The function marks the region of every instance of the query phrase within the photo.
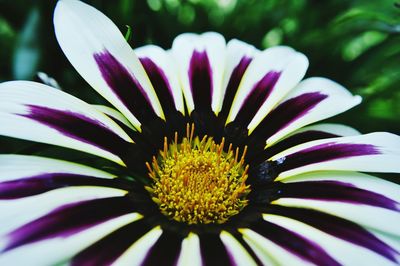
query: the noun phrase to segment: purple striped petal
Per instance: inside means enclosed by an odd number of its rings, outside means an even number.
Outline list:
[[[64,135],[83,142],[93,145],[117,155],[122,153],[125,148],[126,148],[127,142],[114,133],[104,125],[97,121],[85,116],[84,115],[68,111],[63,111],[41,106],[31,105],[27,105],[30,113],[21,115],[21,116],[29,118],[54,129]]]
[[[140,122],[145,123],[149,119],[153,119],[157,117],[156,113],[147,94],[144,89],[132,74],[109,52],[106,50],[102,52],[95,54],[94,58],[103,77],[106,82],[119,99],[127,108]]]
[[[331,160],[340,159],[358,156],[374,155],[381,154],[379,150],[376,146],[369,144],[356,144],[340,143],[331,142],[323,144],[317,145],[294,153],[280,159],[281,163],[279,164],[277,169],[279,173],[306,165],[329,161]]]
[[[273,205],[272,209],[268,209],[268,213],[275,214],[291,218],[310,225],[324,232],[357,245],[364,247],[394,262],[397,262],[396,257],[399,253],[362,227],[357,224],[341,218],[314,210],[301,208],[293,208]]]
[[[145,266],[158,265],[175,265],[177,264],[182,242],[183,240],[183,236],[173,233],[166,231],[160,237],[157,241],[148,252],[144,260],[141,264]]]
[[[329,96],[318,92],[313,92],[311,93],[306,93],[290,99],[282,103],[269,113],[263,121],[259,124],[251,135],[251,138],[257,138],[265,142],[266,139],[273,135],[280,130],[286,127],[293,122],[301,118],[316,106]]]
[[[194,102],[196,110],[211,110],[212,96],[213,92],[213,88],[212,71],[207,53],[206,51],[198,52],[200,51],[195,50],[192,55],[189,65],[189,68],[188,72],[191,90],[193,97]]]
[[[321,247],[316,243],[307,239],[296,232],[291,231],[275,224],[265,221],[261,221],[251,226],[250,228],[259,234],[283,248],[294,255],[297,256],[306,261],[317,265],[338,266],[341,264],[335,260]]]
[[[235,119],[235,122],[246,125],[250,122],[263,104],[268,98],[279,78],[282,72],[270,71],[259,81],[255,84],[246,98],[241,105],[240,110],[238,114]]]
[[[251,62],[253,58],[248,57],[244,56],[240,61],[239,63],[234,69],[230,77],[225,93],[221,112],[219,116],[224,118],[225,120],[229,112],[231,107],[235,96],[239,86],[241,80],[246,70]]]
[[[399,211],[400,209],[398,203],[380,194],[370,191],[361,189],[356,187],[351,184],[338,181],[306,181],[302,182],[284,183],[279,191],[279,197],[300,198],[323,200],[346,202],[369,205]]]
[[[244,240],[242,235],[236,231],[235,232],[231,232],[231,233],[240,244],[252,258],[256,263],[258,265],[262,265],[262,263],[261,261],[256,254],[253,249],[249,246],[245,240]],[[229,256],[233,258],[233,256],[231,255]],[[235,264],[233,265],[237,265],[239,264]],[[229,254],[229,249],[228,252]]]
[[[142,57],[140,60],[152,84],[160,102],[164,112],[167,115],[176,110],[171,85],[168,80],[163,70],[156,65],[150,58],[146,57]]]
[[[71,264],[72,266],[87,265],[110,265],[120,257],[130,246],[141,238],[145,234],[153,228],[148,222],[141,219],[122,227],[108,235],[103,238],[91,246],[87,248],[79,253],[72,259]]]
[[[92,176],[88,176],[68,173],[50,173],[27,177],[15,180],[0,182],[0,200],[6,200],[22,198],[43,193],[55,189],[70,186],[94,186],[117,187],[118,185],[112,179],[98,178]]]
[[[300,144],[315,140],[330,138],[339,137],[339,136],[334,134],[322,131],[314,130],[307,131],[295,134],[262,151],[261,154],[259,153],[254,154],[253,157],[249,157],[250,153],[248,155],[248,160],[253,160],[257,163],[260,163],[285,150]],[[259,140],[260,143],[258,145],[265,145],[265,138]]]
[[[99,199],[70,204],[64,206],[56,209],[45,216],[28,223],[8,234],[9,242],[4,251],[10,250],[23,245],[50,238],[59,237],[66,237],[80,232],[91,227],[111,219],[134,211],[134,208],[128,199],[124,197],[116,197],[112,198]]]

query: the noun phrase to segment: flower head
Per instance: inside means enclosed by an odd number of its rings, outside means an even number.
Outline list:
[[[288,47],[280,46],[261,51],[235,38],[226,43],[222,36],[213,32],[179,35],[168,52],[153,44],[132,50],[114,24],[97,10],[77,0],[60,0],[55,9],[54,22],[57,39],[68,60],[88,83],[109,102],[112,107],[91,105],[63,92],[42,84],[25,81],[13,81],[0,84],[0,134],[7,136],[64,147],[90,154],[90,166],[72,161],[25,155],[0,155],[0,265],[28,264],[41,265],[68,263],[75,265],[202,265],[291,265],[306,264],[331,265],[363,265],[398,264],[400,260],[400,215],[399,211],[400,189],[396,184],[361,172],[400,172],[400,137],[387,133],[374,133],[363,135],[345,125],[314,123],[345,111],[360,103],[361,99],[331,80],[315,77],[303,79],[309,62],[304,55]]]

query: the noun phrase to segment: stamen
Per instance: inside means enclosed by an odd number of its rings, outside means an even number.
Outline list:
[[[247,146],[241,153],[238,147],[233,151],[232,144],[229,144],[227,151],[223,151],[226,144],[224,137],[218,145],[211,137],[205,136],[201,139],[194,135],[195,131],[194,125],[186,124],[186,136],[178,144],[178,134],[174,133],[174,139],[170,144],[165,137],[163,147],[158,158],[154,157],[151,163],[146,163],[150,178],[154,181],[151,187],[146,187],[155,203],[159,206],[160,211],[170,219],[191,224],[225,223],[231,217],[239,213],[249,202],[246,198],[250,191],[250,186],[246,184],[249,166],[244,164],[247,151]]]

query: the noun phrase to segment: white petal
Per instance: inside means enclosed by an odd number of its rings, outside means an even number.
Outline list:
[[[195,107],[189,75],[190,63],[194,51],[201,52],[206,52],[209,62],[211,70],[212,90],[212,110],[215,112],[219,107],[222,96],[222,82],[225,65],[225,59],[226,47],[225,40],[222,35],[214,32],[207,32],[200,35],[189,33],[185,33],[178,36],[175,39],[172,46],[172,54],[177,63],[180,80],[184,94],[189,113],[191,113]]]
[[[90,176],[101,178],[115,178],[115,175],[93,168],[83,165],[66,161],[34,156],[22,155],[0,154],[0,182],[15,180],[25,177],[33,176],[46,173],[66,173]]]
[[[0,125],[0,135],[18,138],[70,148],[86,152],[123,164],[121,160],[117,155],[91,144],[79,140],[75,137],[68,135],[68,129],[63,133],[45,124],[26,117],[31,114],[31,106],[49,109],[59,111],[65,114],[72,113],[93,121],[93,125],[104,128],[116,135],[117,139],[121,137],[121,141],[133,142],[129,136],[111,119],[88,104],[70,95],[43,84],[26,81],[13,81],[0,84]]]
[[[398,226],[400,223],[400,212],[377,207],[358,204],[353,204],[341,202],[308,199],[288,198],[281,198],[271,203],[291,207],[301,207],[313,209],[328,213],[354,222],[367,227],[374,228],[378,230],[400,236],[400,227]]]
[[[384,242],[386,243],[400,254],[400,236],[396,236],[377,231],[378,230],[371,230],[371,234],[372,233],[378,238]]]
[[[227,88],[232,78],[238,78],[240,83],[242,76],[232,77],[236,68],[238,67],[243,59],[251,60],[253,57],[260,52],[253,46],[241,41],[236,39],[232,39],[227,43],[226,50],[226,64],[224,73],[223,78],[221,95],[224,96],[219,100],[218,106],[215,110],[218,114],[221,110],[223,101],[226,96]],[[242,75],[245,73],[243,71]],[[239,86],[239,84],[236,85]]]
[[[177,265],[180,266],[192,265],[193,266],[200,266],[202,265],[202,261],[200,249],[200,242],[199,238],[196,234],[192,233],[188,233],[190,234],[183,240],[181,249],[181,253],[180,253]]]
[[[312,265],[292,254],[270,240],[266,238],[252,230],[248,229],[241,229],[239,230],[243,235],[244,239],[254,251],[264,265]]]
[[[38,105],[61,110],[68,110],[82,114],[100,122],[112,130],[122,138],[128,141],[132,141],[129,137],[116,123],[87,103],[69,94],[40,83],[28,81],[12,81],[0,83],[0,100],[2,104],[0,106],[0,112],[7,111],[6,104],[29,104]]]
[[[55,265],[69,259],[82,250],[99,240],[106,235],[123,226],[140,218],[140,215],[136,214],[126,214],[92,227],[84,231],[68,237],[63,237],[53,238],[35,243],[25,245],[0,255],[0,265]],[[0,250],[1,248],[1,241],[0,243]]]
[[[264,220],[274,223],[291,231],[296,232],[302,236],[316,243],[336,260],[343,265],[396,265],[395,263],[369,250],[334,237],[312,227],[298,221],[286,217],[275,215],[264,215]]]
[[[44,215],[59,207],[72,203],[88,200],[122,196],[126,194],[126,191],[118,189],[102,187],[84,186],[78,187],[69,187],[57,189],[41,194],[16,200],[0,200],[0,212],[2,215],[0,218],[0,235],[1,235],[19,227],[20,226]]]
[[[95,60],[94,55],[107,51],[116,59],[143,88],[156,114],[162,118],[164,117],[161,107],[153,88],[142,66],[134,53],[115,24],[103,14],[94,8],[80,1],[74,0],[62,0],[57,3],[54,15],[54,21],[56,36],[61,47],[70,62],[86,81],[99,93],[119,110],[135,127],[139,127],[140,123],[118,96],[107,84],[102,75]]]
[[[110,107],[103,105],[91,105],[93,106],[99,111],[105,114],[109,117],[113,119],[117,120],[133,130],[136,130],[133,126],[126,118],[126,117],[116,110]]]
[[[239,90],[235,97],[227,122],[228,123],[234,120],[246,98],[251,92],[254,87],[267,73],[272,71],[281,72],[280,76],[277,82],[274,86],[270,94],[248,126],[249,129],[253,129],[278,103],[286,94],[298,84],[305,74],[308,64],[308,60],[303,54],[295,52],[294,50],[288,47],[280,46],[276,47],[270,48],[258,54],[250,64],[245,73],[239,87]]]
[[[297,130],[285,137],[285,138],[293,135],[296,134],[309,131],[319,131],[329,133],[340,136],[351,136],[360,135],[361,133],[357,130],[351,127],[344,125],[340,124],[326,123],[320,123],[322,124],[317,124],[305,127],[303,127]]]
[[[166,51],[159,47],[154,45],[148,45],[146,46],[140,47],[134,50],[137,55],[140,59],[144,58],[148,58],[160,68],[167,79],[168,84],[172,93],[176,110],[178,110],[182,113],[184,113],[184,105],[182,91],[180,83],[178,76],[178,71],[172,56],[170,52]]]
[[[23,139],[38,142],[69,148],[93,154],[115,162],[119,164],[124,165],[121,158],[107,151],[101,149],[92,145],[75,140],[60,134],[59,132],[51,128],[44,126],[27,118],[20,118],[15,115],[11,115],[0,113],[0,123],[3,123],[8,126],[0,127],[0,135]]]
[[[159,237],[160,237],[162,233],[162,229],[160,227],[156,227],[147,233],[137,241],[118,258],[112,265],[118,266],[133,265],[141,265],[142,260],[143,261],[149,250],[156,242]]]
[[[365,174],[356,172],[336,171],[321,171],[319,172],[313,172],[296,175],[282,180],[283,183],[290,183],[308,181],[337,181],[347,183],[352,185],[358,188],[377,193],[381,194],[395,201],[400,202],[400,185],[390,182],[380,178]]]
[[[293,169],[289,169],[279,175],[277,179],[278,181],[291,176],[302,173],[314,171],[327,170],[365,171],[366,172],[385,172],[389,173],[394,172],[400,172],[400,164],[398,163],[400,160],[400,137],[390,133],[380,132],[363,135],[326,139],[313,141],[298,145],[280,153],[269,159],[272,160],[283,160],[283,165],[289,157],[313,147],[326,147],[328,146],[333,148],[337,145],[359,145],[357,144],[366,145],[377,152],[373,154],[368,153],[357,156],[339,156],[338,158],[315,163],[308,164]],[[360,153],[363,153],[360,147],[355,146]]]
[[[282,129],[277,132],[267,140],[267,146],[277,141],[286,135],[304,126],[333,116],[343,112],[361,103],[361,96],[354,96],[342,86],[328,79],[315,77],[313,78],[309,78],[303,81],[286,96],[282,101],[282,103],[295,99],[297,97],[304,97],[307,95],[316,95],[316,94],[327,97],[321,101],[305,113],[300,116],[295,120],[291,122]]]
[[[230,255],[233,256],[234,262],[235,260],[236,265],[257,265],[250,255],[246,250],[231,234],[226,231],[222,231],[220,235],[220,237],[225,246],[228,250]]]

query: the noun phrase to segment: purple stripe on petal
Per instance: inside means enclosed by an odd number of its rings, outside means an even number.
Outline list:
[[[209,265],[235,265],[233,258],[229,254],[226,249],[218,234],[214,233],[204,233],[199,235],[200,241],[200,248],[202,259],[203,264],[208,266]]]
[[[276,214],[294,219],[307,224],[331,235],[352,243],[366,248],[394,262],[398,262],[395,255],[399,255],[399,253],[362,227],[357,224],[335,216],[321,212],[309,209],[278,206],[274,205],[268,211],[268,213]]]
[[[246,98],[241,105],[240,110],[238,114],[235,119],[236,122],[244,124],[248,124],[253,118],[267,99],[271,93],[281,74],[280,72],[272,71],[266,74],[262,79],[255,84]]]
[[[0,182],[0,200],[5,200],[21,198],[39,194],[55,189],[70,186],[94,186],[115,187],[119,186],[111,179],[97,178],[92,176],[88,176],[66,173],[50,173],[48,174],[44,174],[22,178],[15,180]]]
[[[234,69],[230,77],[229,82],[226,89],[223,102],[222,109],[219,115],[221,117],[226,118],[230,110],[234,97],[236,94],[241,80],[246,70],[251,62],[253,58],[248,57],[244,56],[240,61],[239,63]]]
[[[120,228],[106,236],[91,246],[85,249],[72,258],[71,264],[72,266],[89,265],[110,265],[114,262],[133,244],[149,231],[153,228],[146,220],[141,219]]]
[[[338,137],[340,136],[331,133],[320,131],[312,130],[307,131],[295,134],[287,138],[264,150],[259,153],[253,154],[251,158],[248,152],[248,160],[253,162],[253,159],[256,163],[260,163],[285,150],[300,144],[315,140]],[[261,139],[259,144],[253,144],[262,147],[265,143],[265,139]]]
[[[262,263],[253,250],[244,240],[242,235],[240,234],[235,230],[235,232],[231,232],[231,233],[240,244],[252,258],[256,264],[257,265],[262,265]],[[231,261],[234,261],[233,255],[230,253],[233,251],[229,251],[229,249],[227,246],[227,251],[230,255],[231,259]],[[240,264],[234,263],[232,264],[234,265],[238,265]]]
[[[192,55],[189,65],[189,69],[188,71],[191,90],[196,110],[211,110],[212,97],[213,89],[213,84],[212,71],[208,56],[205,50],[201,52],[196,50],[195,50]]]
[[[297,152],[289,155],[283,158],[279,159],[281,162],[278,166],[278,172],[282,172],[293,169],[303,166],[318,163],[339,159],[361,156],[373,155],[382,154],[376,146],[369,144],[360,144],[340,143],[330,142],[323,144],[317,145]]]
[[[113,218],[135,211],[129,199],[122,197],[115,197],[113,198],[109,198],[92,200],[69,204],[58,208],[46,215],[22,226],[10,233],[9,232],[8,238],[10,239],[5,251],[10,250],[29,243],[56,237],[67,237],[77,233]]]
[[[265,119],[258,125],[250,137],[254,138],[258,138],[264,141],[271,136],[305,115],[316,106],[329,96],[318,92],[314,92],[312,93],[306,93],[290,99],[282,103],[269,113]]]
[[[68,111],[63,111],[41,106],[31,105],[26,105],[29,109],[29,113],[21,115],[21,116],[29,118],[54,129],[64,135],[72,138],[98,147],[116,154],[121,154],[124,149],[125,149],[127,142],[121,138],[105,126],[98,121],[92,119],[81,114]]]
[[[140,63],[141,62],[155,90],[163,109],[165,114],[168,115],[172,111],[176,110],[173,97],[171,85],[168,80],[163,70],[156,65],[150,58],[144,57],[140,59]]]
[[[94,54],[94,58],[103,77],[107,84],[120,100],[128,109],[140,122],[145,123],[149,119],[156,117],[155,111],[144,89],[138,81],[129,70],[124,67],[112,54],[107,51],[104,51],[100,53]]]
[[[302,236],[298,233],[284,228],[275,224],[265,221],[260,221],[249,228],[253,230],[286,250],[296,256],[308,262],[318,265],[334,266],[338,266],[341,264],[335,260],[321,247],[316,243]]]
[[[310,199],[333,201],[348,202],[352,203],[369,205],[399,211],[400,209],[398,203],[380,194],[370,191],[361,189],[356,187],[351,184],[338,181],[305,181],[303,182],[287,183],[282,185],[281,189],[279,191],[279,197],[301,198]]]
[[[183,238],[182,236],[176,233],[172,233],[167,231],[164,231],[153,247],[150,249],[141,265],[145,266],[160,265],[177,265],[179,255]]]

